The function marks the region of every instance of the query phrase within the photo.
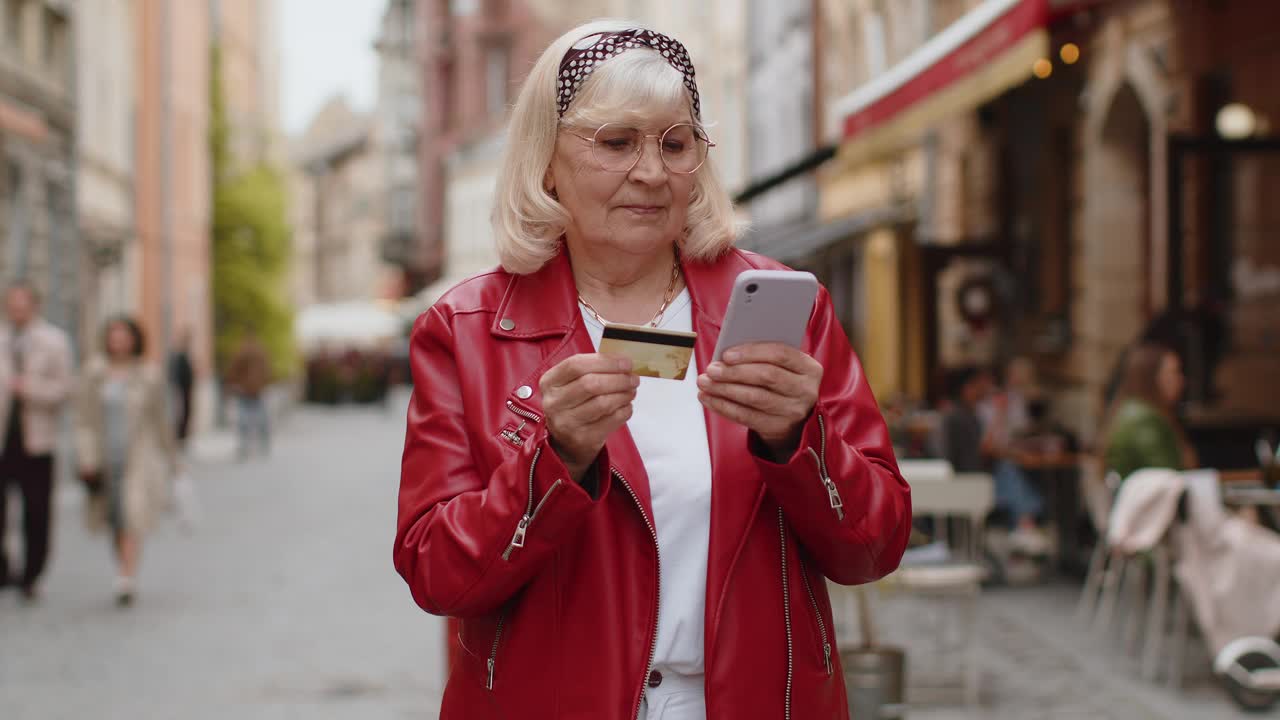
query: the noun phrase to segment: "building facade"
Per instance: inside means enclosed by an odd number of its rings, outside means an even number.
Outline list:
[[[274,0],[209,0],[213,24],[212,39],[219,49],[224,99],[230,131],[231,156],[235,162],[250,165],[258,163],[282,164],[285,159],[281,133],[279,100],[280,62],[277,34],[278,3]]]
[[[22,280],[31,283],[44,295],[44,315],[78,339],[81,284],[79,237],[74,221],[76,104],[72,4],[50,0],[5,0],[0,6],[0,237],[3,241],[0,269],[6,281]]]
[[[77,101],[81,110],[77,118],[76,200],[82,253],[82,297],[79,332],[82,342],[92,346],[102,325],[112,316],[135,311],[140,303],[139,266],[141,261],[135,223],[135,119],[139,101],[136,85],[138,55],[135,50],[135,0],[84,0],[77,5],[77,20],[95,31],[77,33]]]
[[[208,381],[212,368],[212,345],[210,213],[209,111],[211,16],[209,4],[172,2],[165,0],[135,0],[136,93],[137,99],[134,151],[134,207],[138,258],[138,304],[135,310],[151,340],[149,352],[153,359],[161,360],[180,334],[190,335],[192,360],[201,383]]]
[[[836,155],[818,171],[820,221],[845,233],[802,254],[830,275],[851,274],[858,320],[849,327],[878,392],[936,399],[943,391],[940,371],[965,363],[998,364],[1017,354],[1032,357],[1055,392],[1054,414],[1089,445],[1103,414],[1106,389],[1124,350],[1143,337],[1156,337],[1181,349],[1190,375],[1188,419],[1194,429],[1275,415],[1262,368],[1278,337],[1274,245],[1262,241],[1276,226],[1275,213],[1258,198],[1274,185],[1280,158],[1267,126],[1278,110],[1264,78],[1280,69],[1280,59],[1261,28],[1275,27],[1277,6],[1262,2],[1217,3],[1198,0],[949,0],[895,3],[868,0],[823,10],[819,43],[827,60],[820,71],[826,134]],[[1217,126],[1227,107],[1246,121],[1233,140]],[[852,248],[853,264],[837,251],[841,245]]]
[[[416,3],[411,0],[388,0],[375,45],[378,55],[378,85],[374,119],[384,165],[385,231],[380,241],[380,250],[383,261],[402,268],[402,274],[385,292],[397,299],[422,283],[422,279],[413,275],[412,268],[420,231],[419,204],[421,194],[417,153],[422,115],[422,87],[416,40]]]
[[[293,146],[293,183],[294,271],[293,294],[295,306],[300,309],[319,304],[375,299],[395,284],[399,269],[383,261],[379,246],[386,234],[386,166],[373,116],[354,112],[343,98],[337,97],[324,105],[301,138]]]

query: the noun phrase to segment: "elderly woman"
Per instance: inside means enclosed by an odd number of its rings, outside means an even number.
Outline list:
[[[824,290],[811,313],[804,350],[769,344],[743,345],[710,362],[734,279],[743,270],[781,266],[732,247],[736,230],[731,205],[710,164],[693,68],[683,46],[668,36],[627,24],[604,22],[579,27],[554,42],[534,65],[515,106],[493,220],[503,267],[460,283],[415,322],[411,352],[415,390],[408,414],[394,561],[421,608],[460,619],[459,652],[445,691],[441,718],[846,718],[848,713],[825,578],[846,584],[871,582],[896,568],[908,540],[911,502],[873,396]],[[627,359],[596,352],[606,321],[696,332],[695,368],[683,381],[636,377]]]
[[[108,321],[103,332],[104,356],[87,367],[79,393],[77,420],[77,453],[81,477],[90,490],[88,520],[91,530],[110,530],[117,559],[116,602],[122,606],[132,605],[144,534],[152,527],[168,501],[168,485],[178,464],[177,445],[165,403],[167,384],[159,370],[144,364],[145,336],[137,322],[125,316]]]

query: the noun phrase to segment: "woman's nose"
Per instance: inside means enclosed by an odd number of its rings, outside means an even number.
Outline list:
[[[658,145],[659,141],[655,138],[653,142],[649,142],[649,138],[645,138],[641,144],[640,155],[630,173],[632,178],[638,181],[651,183],[666,180],[666,169],[661,157],[661,153]]]

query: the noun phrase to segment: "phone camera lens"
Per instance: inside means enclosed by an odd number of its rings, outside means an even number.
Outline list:
[[[745,290],[747,294],[754,294],[758,289],[758,284],[752,283],[746,286]]]

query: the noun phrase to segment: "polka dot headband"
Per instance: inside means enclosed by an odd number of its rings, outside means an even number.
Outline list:
[[[651,30],[641,29],[633,29],[617,32],[603,32],[590,35],[579,41],[568,50],[561,62],[557,79],[558,103],[558,114],[562,118],[582,85],[597,66],[630,49],[648,48],[660,53],[672,67],[681,72],[684,83],[690,94],[694,116],[700,119],[700,99],[695,80],[695,71],[686,49],[679,41]]]

